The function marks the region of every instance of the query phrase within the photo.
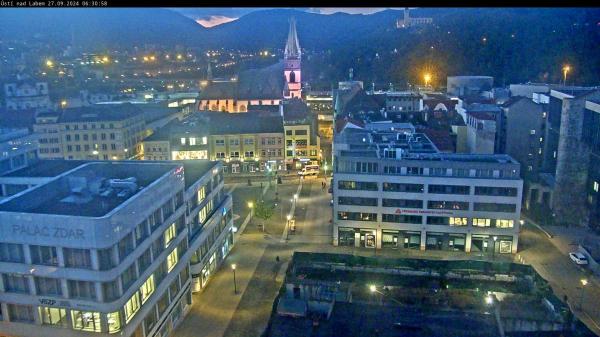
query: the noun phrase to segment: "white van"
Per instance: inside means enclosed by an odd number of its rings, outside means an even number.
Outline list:
[[[319,171],[319,165],[307,165],[300,171],[298,171],[298,175],[302,176],[317,175],[318,175]]]

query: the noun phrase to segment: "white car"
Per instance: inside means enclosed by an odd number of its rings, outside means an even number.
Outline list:
[[[588,264],[588,260],[586,256],[583,254],[579,252],[572,252],[568,254],[570,255],[569,256],[576,264],[581,265],[586,265]]]

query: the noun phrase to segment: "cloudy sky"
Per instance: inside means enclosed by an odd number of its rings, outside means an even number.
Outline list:
[[[171,8],[195,20],[200,24],[206,27],[211,27],[228,22],[233,21],[242,16],[253,11],[262,10],[272,8]],[[294,8],[300,10],[304,10],[310,12],[325,14],[332,14],[338,12],[343,12],[351,14],[370,14],[387,9],[385,8],[355,8],[347,7],[345,8]]]

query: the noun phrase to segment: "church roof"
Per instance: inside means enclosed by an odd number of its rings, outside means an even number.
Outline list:
[[[290,27],[286,44],[284,54],[286,58],[300,58],[301,54],[301,50],[300,48],[296,30],[296,23],[294,18],[290,18]]]
[[[281,61],[265,68],[247,70],[240,73],[237,81],[216,82],[216,81],[211,82],[199,95],[199,100],[214,99],[280,99],[282,95],[284,83],[283,70],[283,63]]]

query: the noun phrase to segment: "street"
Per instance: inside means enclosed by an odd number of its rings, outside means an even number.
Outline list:
[[[294,251],[332,252],[374,256],[443,259],[463,259],[468,257],[462,253],[431,251],[417,251],[375,250],[366,248],[336,247],[331,245],[332,226],[330,222],[332,218],[330,202],[331,196],[321,185],[324,177],[308,177],[302,180],[290,177],[278,186],[274,178],[269,186],[268,180],[262,181],[262,191],[260,181],[254,181],[250,187],[245,180],[226,184],[226,188],[233,194],[235,226],[240,229],[235,237],[236,243],[226,261],[215,274],[204,291],[193,295],[194,303],[190,312],[174,334],[179,337],[206,336],[215,337],[260,336],[267,324],[276,297],[281,286],[287,265]],[[531,264],[551,285],[558,297],[562,299],[565,294],[576,315],[596,333],[600,335],[600,307],[596,304],[600,296],[600,287],[598,281],[573,263],[565,253],[561,253],[539,230],[527,226],[522,230],[519,253],[514,259],[522,259]],[[264,221],[255,217],[243,228],[241,228],[250,211],[248,202],[257,200],[261,197],[268,203],[276,204],[272,217]],[[585,277],[590,281],[583,291],[583,311],[579,310],[582,292],[580,279]],[[286,226],[288,213],[295,219],[296,229],[293,233]],[[236,263],[236,285],[238,293],[234,294],[233,274],[230,265]],[[294,203],[295,193],[299,197]]]

